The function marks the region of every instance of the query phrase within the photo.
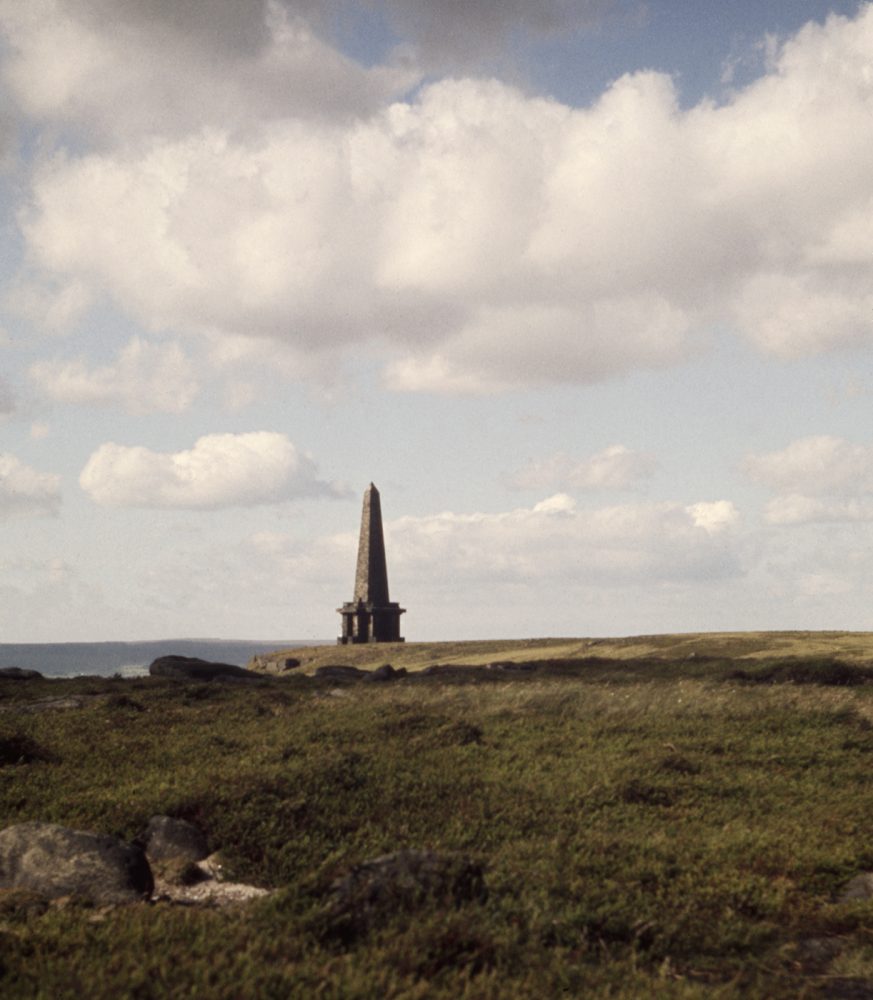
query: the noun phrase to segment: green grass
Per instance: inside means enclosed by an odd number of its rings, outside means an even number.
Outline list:
[[[0,895],[0,992],[5,997],[493,997],[813,997],[873,987],[873,903],[837,904],[838,890],[858,871],[873,869],[870,829],[873,764],[873,684],[863,664],[835,665],[832,660],[703,659],[587,660],[572,664],[561,657],[537,674],[510,679],[473,673],[470,683],[411,678],[391,684],[324,685],[293,676],[252,685],[188,685],[156,680],[4,683],[0,691],[0,765],[0,788],[2,824],[38,818],[133,838],[156,812],[198,822],[234,877],[278,890],[274,896],[232,911],[137,905],[104,912],[83,905],[46,909],[13,894]],[[461,852],[485,863],[488,898],[453,907],[432,900],[413,912],[386,913],[370,931],[345,944],[327,932],[325,909],[329,884],[356,863],[402,847]],[[86,697],[83,707],[31,712],[27,703],[58,694]]]

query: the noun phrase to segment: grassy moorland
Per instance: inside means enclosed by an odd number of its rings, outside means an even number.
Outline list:
[[[331,645],[292,648],[254,659],[252,666],[256,669],[281,672],[280,664],[290,656],[300,661],[299,671],[309,673],[319,666],[342,663],[370,668],[389,661],[393,666],[416,670],[435,663],[481,665],[498,660],[538,661],[556,659],[606,658],[627,660],[633,658],[680,661],[697,658],[757,659],[826,656],[850,662],[873,661],[873,633],[861,632],[790,632],[693,633],[609,638],[560,638],[383,644],[338,647]]]
[[[326,683],[293,673],[248,684],[187,684],[156,679],[3,682],[0,689],[0,811],[2,825],[36,818],[133,838],[156,812],[187,818],[202,827],[233,877],[277,890],[265,899],[223,911],[158,903],[104,909],[73,903],[46,907],[17,892],[0,893],[0,993],[5,997],[237,997],[432,998],[585,997],[860,998],[873,996],[873,901],[839,902],[840,891],[855,874],[873,869],[873,669],[859,656],[764,655],[760,649],[667,652],[674,638],[658,651],[628,640],[631,657],[532,645],[511,657],[541,661],[539,670],[510,677],[498,671],[471,671],[470,678],[412,676],[386,684]],[[436,897],[382,912],[356,936],[337,937],[326,918],[329,884],[360,862],[402,848],[455,852],[483,863],[488,895],[455,904]],[[472,663],[511,658],[504,645],[470,653]],[[348,651],[332,649],[330,663],[353,663]],[[402,662],[381,648],[372,664]]]

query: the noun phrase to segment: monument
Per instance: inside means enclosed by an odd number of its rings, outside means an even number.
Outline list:
[[[342,634],[338,639],[338,644],[381,642],[403,642],[400,632],[400,617],[405,611],[395,602],[390,602],[379,492],[371,482],[364,494],[353,600],[337,609],[342,619]]]

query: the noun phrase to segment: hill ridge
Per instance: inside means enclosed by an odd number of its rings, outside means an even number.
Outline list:
[[[248,668],[265,673],[284,673],[286,660],[300,661],[293,669],[307,673],[320,666],[344,664],[368,668],[388,663],[414,671],[437,663],[480,665],[502,660],[508,661],[597,657],[620,660],[642,658],[673,660],[706,656],[753,660],[766,657],[795,657],[830,656],[853,662],[873,660],[873,632],[780,630],[770,631],[653,634],[622,637],[557,637],[364,644],[341,646],[328,645],[292,647],[253,657]]]

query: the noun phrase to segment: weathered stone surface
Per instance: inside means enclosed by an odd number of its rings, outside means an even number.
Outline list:
[[[177,857],[171,857],[166,859],[151,861],[152,869],[155,882],[155,894],[160,895],[164,890],[164,886],[187,887],[203,882],[205,875],[197,862]]]
[[[253,656],[249,662],[249,669],[254,672],[273,674],[280,674],[297,668],[302,665],[299,659],[292,657],[278,657],[274,655],[266,654]]]
[[[236,665],[206,661],[199,658],[174,655],[167,655],[155,659],[149,666],[149,675],[186,681],[236,680],[259,679],[257,674]]]
[[[339,644],[378,642],[403,642],[400,633],[400,616],[406,612],[395,602],[390,602],[381,511],[380,494],[371,482],[364,494],[353,600],[338,609],[342,619],[342,634],[338,639]]]
[[[147,856],[150,862],[172,859],[195,862],[206,858],[209,853],[206,837],[196,826],[184,820],[167,816],[159,815],[150,819],[142,838]]]
[[[413,911],[432,901],[442,905],[459,905],[468,901],[485,899],[487,893],[481,864],[463,855],[444,854],[428,851],[403,850],[361,863],[331,885],[327,916],[329,933],[348,939],[366,932],[399,911]]]
[[[16,666],[9,666],[0,668],[0,679],[23,680],[42,679],[43,675],[37,670],[21,668]]]
[[[207,906],[217,908],[243,904],[270,894],[271,890],[247,884],[229,881],[225,878],[220,854],[216,853],[198,862],[188,862],[185,868],[179,870],[178,877],[167,877],[168,873],[162,872],[157,875],[155,885],[155,900],[190,906]]]
[[[539,663],[528,661],[517,662],[509,661],[490,662],[487,666],[489,670],[494,670],[509,673],[529,673],[537,671],[540,667]]]
[[[353,602],[370,603],[381,607],[389,604],[389,592],[380,500],[380,495],[374,484],[370,483],[364,494]]]
[[[190,885],[172,887],[170,891],[163,894],[173,902],[189,905],[196,905],[220,908],[247,903],[272,894],[270,890],[244,883],[222,882],[207,879]]]
[[[344,681],[361,680],[367,682],[384,682],[394,680],[407,675],[406,668],[394,668],[389,664],[385,664],[371,671],[348,665],[326,665],[316,668],[314,678],[338,681]]]
[[[384,664],[374,670],[366,673],[363,680],[370,682],[384,682],[391,681],[406,676],[407,672],[406,668],[401,667],[396,669],[390,664]]]
[[[362,678],[366,675],[367,671],[353,666],[343,665],[327,665],[316,668],[314,675],[317,679],[323,679],[335,681],[340,680],[357,680]]]
[[[109,904],[132,902],[149,896],[153,888],[153,880],[150,868],[142,849],[116,837],[75,830],[51,823],[29,822],[8,827],[0,832],[0,888],[28,889],[48,898],[71,896]]]
[[[854,877],[844,888],[839,897],[839,903],[848,902],[858,900],[864,900],[873,898],[873,872],[864,872]]]

